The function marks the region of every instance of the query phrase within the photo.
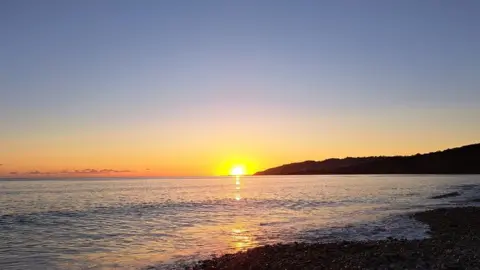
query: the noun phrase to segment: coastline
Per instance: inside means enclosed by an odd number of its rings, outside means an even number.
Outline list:
[[[377,241],[353,242],[341,242],[318,244],[294,243],[268,245],[233,254],[229,254],[196,263],[191,269],[199,270],[204,269],[355,269],[480,269],[480,207],[466,206],[465,207],[443,208],[410,214],[412,218],[427,224],[430,228],[430,238],[419,240],[390,239]]]
[[[480,153],[480,143],[476,143],[434,152],[404,156],[377,156],[357,157],[331,158],[320,161],[309,160],[301,162],[296,162],[282,165],[257,172],[255,175],[324,175],[337,174],[341,175],[358,174],[446,174],[479,174],[480,170],[477,165],[479,161],[478,157]]]

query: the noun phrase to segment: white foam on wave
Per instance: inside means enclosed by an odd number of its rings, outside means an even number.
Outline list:
[[[423,239],[428,237],[429,226],[412,218],[405,214],[401,215],[391,215],[386,218],[366,223],[352,224],[342,227],[337,227],[309,230],[302,233],[301,240],[308,242],[325,242],[348,241],[353,241],[384,240],[390,238],[414,240],[412,239]]]

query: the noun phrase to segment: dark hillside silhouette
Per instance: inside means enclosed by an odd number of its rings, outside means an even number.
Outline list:
[[[301,174],[480,174],[480,144],[474,144],[461,147],[424,154],[418,154],[411,156],[395,156],[389,157],[385,156],[371,157],[359,157],[355,158],[349,157],[342,159],[329,159],[322,161],[307,161],[288,164],[258,172],[254,175],[278,175]]]

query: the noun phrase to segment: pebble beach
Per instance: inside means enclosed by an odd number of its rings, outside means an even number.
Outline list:
[[[429,238],[420,240],[390,239],[379,241],[353,242],[343,242],[319,244],[292,243],[261,246],[247,251],[234,254],[227,254],[220,257],[202,261],[193,266],[194,270],[210,269],[347,269],[480,269],[480,207],[457,207],[431,210],[412,214],[412,218],[425,223],[430,227]]]

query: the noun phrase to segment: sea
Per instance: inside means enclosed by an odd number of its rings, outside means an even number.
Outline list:
[[[470,201],[480,195],[480,175],[359,175],[337,176],[326,175],[322,176],[275,176],[207,177],[139,179],[55,179],[33,180],[0,180],[0,269],[183,269],[195,261],[240,251],[266,244],[297,242],[317,242],[377,240],[390,237],[416,239],[428,237],[428,227],[410,218],[410,213],[430,209],[475,204]],[[460,196],[439,199],[430,197],[456,191]]]

